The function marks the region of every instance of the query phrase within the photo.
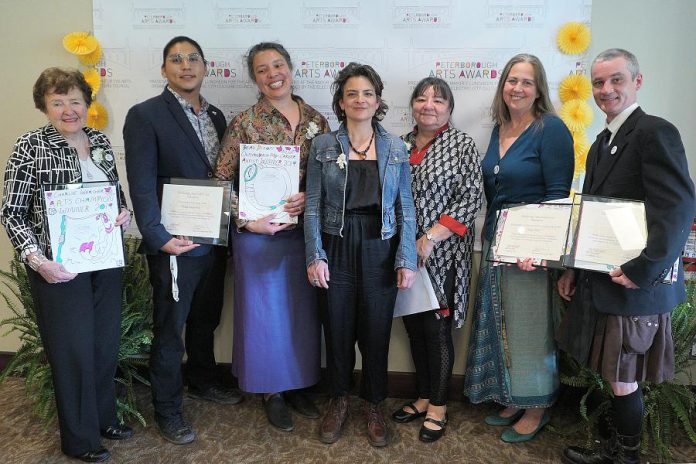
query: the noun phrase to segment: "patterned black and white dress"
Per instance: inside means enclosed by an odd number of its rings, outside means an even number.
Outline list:
[[[454,272],[454,308],[450,308],[457,329],[463,325],[468,304],[470,275],[474,238],[474,223],[475,217],[482,204],[482,179],[479,155],[472,137],[457,129],[448,126],[438,134],[427,149],[422,159],[413,149],[411,159],[412,188],[416,211],[417,231],[417,238],[424,235],[437,221],[454,232],[451,237],[436,244],[432,253],[425,265],[442,308],[446,307],[448,299],[443,289],[448,270]],[[416,130],[402,137],[411,147],[415,147]]]

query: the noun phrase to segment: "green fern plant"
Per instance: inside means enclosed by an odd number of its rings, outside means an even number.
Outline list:
[[[19,333],[20,347],[0,376],[0,383],[10,376],[24,376],[27,395],[32,399],[34,413],[48,426],[56,416],[51,370],[44,353],[36,319],[26,270],[18,255],[10,263],[10,271],[0,271],[0,293],[13,316],[0,321],[0,327],[7,327],[6,335],[13,332]],[[152,341],[151,323],[152,301],[145,260],[137,252],[138,241],[134,239],[125,239],[126,265],[123,276],[123,293],[121,335],[117,373],[115,378],[118,388],[117,415],[121,424],[133,418],[146,426],[144,416],[139,412],[134,391],[135,380],[149,386],[149,381],[139,374],[139,369],[147,364],[146,354]]]
[[[643,419],[643,434],[641,444],[641,451],[644,455],[648,449],[654,448],[664,462],[671,462],[671,447],[675,433],[683,433],[692,443],[696,444],[696,393],[690,386],[670,381],[659,383],[644,382],[639,385],[643,388],[645,409]],[[569,386],[587,389],[580,402],[580,414],[585,421],[588,441],[591,441],[598,416],[609,408],[608,398],[612,395],[610,386],[596,373],[578,363],[564,352],[561,357],[561,368],[560,381]],[[690,283],[687,287],[687,300],[675,308],[671,315],[672,330],[675,352],[675,375],[688,378],[688,383],[693,383],[689,370],[692,344],[696,338],[696,283]],[[594,390],[600,390],[606,395],[607,401],[589,416],[586,401]]]

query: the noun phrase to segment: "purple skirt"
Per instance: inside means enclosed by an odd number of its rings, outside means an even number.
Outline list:
[[[290,231],[283,231],[273,236],[262,235],[248,232],[232,232],[234,275],[234,304],[232,373],[238,378],[240,388],[246,392],[259,393],[272,393],[307,387],[318,383],[320,375],[320,327],[316,289],[309,284],[306,274],[303,231],[300,227]]]

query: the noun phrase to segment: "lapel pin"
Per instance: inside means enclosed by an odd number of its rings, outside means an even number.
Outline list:
[[[617,146],[613,146],[610,153],[613,155],[617,152]]]

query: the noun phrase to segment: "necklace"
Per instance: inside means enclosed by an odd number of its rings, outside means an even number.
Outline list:
[[[369,141],[367,147],[363,150],[362,151],[355,148],[350,140],[350,137],[348,137],[349,145],[352,151],[354,152],[359,156],[360,156],[362,160],[365,160],[367,156],[367,152],[370,150],[372,143],[374,139],[375,132],[373,131]]]
[[[79,159],[80,164],[81,168],[82,174],[85,177],[89,180],[92,180],[94,177],[92,172],[91,171],[91,166],[90,166],[92,163],[90,159],[82,160],[84,159]]]

